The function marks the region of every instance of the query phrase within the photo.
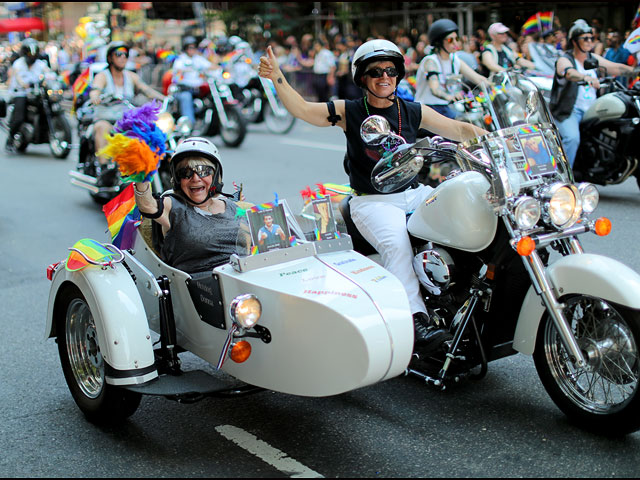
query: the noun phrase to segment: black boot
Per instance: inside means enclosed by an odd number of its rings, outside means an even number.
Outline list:
[[[454,338],[448,331],[435,325],[425,313],[419,312],[413,315],[415,339],[414,340],[414,352],[424,359],[426,357],[445,352],[447,348],[446,342]]]
[[[14,154],[18,152],[17,151],[13,143],[13,135],[8,135],[5,147],[5,152],[10,154]]]

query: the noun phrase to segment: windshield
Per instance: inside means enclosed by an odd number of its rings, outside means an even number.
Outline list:
[[[351,191],[348,186],[336,185],[331,188],[320,186],[313,190],[308,187],[299,196],[283,199],[276,198],[270,202],[255,204],[240,201],[237,215],[242,219],[238,236],[236,252],[238,257],[270,257],[270,264],[293,260],[305,248],[301,246],[344,239],[346,228],[337,204]],[[317,248],[305,249],[312,254]]]
[[[526,77],[515,72],[501,72],[493,75],[494,86],[479,85],[473,91],[473,95],[491,117],[492,123],[491,130],[498,130],[524,124],[551,124],[552,120],[544,98],[533,81]]]

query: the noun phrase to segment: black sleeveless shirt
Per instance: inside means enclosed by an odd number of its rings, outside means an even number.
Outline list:
[[[373,168],[376,164],[379,156],[369,150],[360,136],[360,128],[363,121],[368,117],[363,98],[356,100],[345,100],[347,150],[344,162],[345,171],[349,175],[351,187],[358,192],[370,194],[380,194],[372,185],[370,179]],[[422,117],[421,104],[398,99],[400,107],[401,127],[401,136],[409,143],[415,143]],[[396,135],[399,131],[398,104],[395,100],[391,107],[380,109],[367,104],[370,115],[381,115],[389,121],[392,130]]]

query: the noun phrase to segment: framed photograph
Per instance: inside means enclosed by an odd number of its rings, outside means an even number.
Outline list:
[[[290,232],[282,205],[274,205],[270,208],[262,209],[255,211],[248,211],[247,213],[253,246],[257,247],[257,253],[264,253],[275,249],[286,248],[290,246]]]
[[[316,228],[315,227],[316,240],[330,240],[338,237],[337,232],[337,227],[334,216],[330,199],[329,197],[317,199],[312,201],[314,215]]]
[[[555,173],[556,169],[556,164],[541,133],[535,133],[533,134],[520,136],[520,142],[522,146],[522,151],[527,162],[526,171],[530,176],[546,175]]]

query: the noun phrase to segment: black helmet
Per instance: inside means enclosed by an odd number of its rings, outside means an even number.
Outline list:
[[[120,41],[111,41],[107,46],[106,55],[106,59],[109,64],[111,63],[110,61],[110,57],[113,52],[120,48],[122,48],[126,49],[128,56],[130,50],[128,45],[124,42]]]
[[[180,143],[175,150],[170,163],[170,167],[172,182],[172,187],[175,192],[183,194],[180,188],[180,182],[177,178],[176,173],[176,169],[178,165],[183,159],[196,156],[205,158],[213,163],[215,170],[213,174],[213,180],[208,198],[216,193],[220,193],[223,186],[222,177],[223,171],[219,152],[217,148],[212,142],[205,138],[201,137],[189,137]]]
[[[182,40],[183,51],[186,51],[189,45],[193,45],[196,47],[198,46],[198,42],[196,38],[192,36],[187,36]]]
[[[398,72],[398,84],[405,74],[404,56],[397,46],[393,42],[382,39],[375,39],[364,43],[358,48],[354,54],[351,68],[353,81],[359,87],[363,86],[361,79],[368,65],[374,62],[387,60],[393,62]]]
[[[23,57],[25,57],[27,64],[32,65],[38,57],[39,53],[39,47],[38,42],[32,38],[28,38],[22,43],[20,52]]]
[[[458,27],[456,23],[449,19],[444,18],[438,20],[433,23],[429,29],[428,34],[429,43],[435,47],[440,45],[445,37],[450,34],[454,32],[458,32]]]
[[[567,36],[570,42],[578,37],[583,34],[588,33],[592,33],[593,31],[586,21],[582,19],[577,19],[572,25],[569,31]]]

